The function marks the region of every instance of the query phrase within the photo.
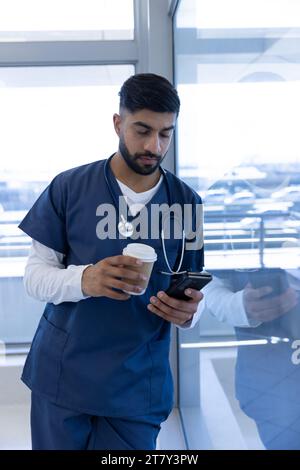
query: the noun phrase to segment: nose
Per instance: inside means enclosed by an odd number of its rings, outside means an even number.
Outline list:
[[[147,140],[145,143],[144,148],[144,150],[148,151],[157,156],[161,154],[161,149],[162,151],[160,138],[158,134],[152,134]]]

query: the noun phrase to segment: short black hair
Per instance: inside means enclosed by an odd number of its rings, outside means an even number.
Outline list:
[[[124,82],[119,93],[120,99],[120,109],[127,109],[131,114],[139,110],[146,109],[156,112],[167,112],[179,114],[180,102],[177,91],[171,83],[164,77],[151,73],[141,73],[132,76]]]

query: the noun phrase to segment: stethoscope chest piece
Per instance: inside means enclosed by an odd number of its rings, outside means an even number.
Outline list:
[[[121,235],[126,238],[130,237],[132,236],[134,232],[134,228],[133,224],[125,220],[124,216],[122,215],[121,214],[121,219],[122,219],[118,224],[118,230]]]

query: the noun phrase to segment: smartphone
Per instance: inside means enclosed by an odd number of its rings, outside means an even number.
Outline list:
[[[166,291],[167,295],[175,298],[181,300],[190,300],[190,298],[184,294],[185,289],[190,288],[200,290],[207,284],[212,280],[212,275],[206,271],[198,272],[191,272],[187,271],[185,273],[178,275],[173,278],[169,287]]]
[[[282,294],[289,286],[289,284],[286,273],[283,269],[279,268],[262,268],[255,271],[249,272],[249,279],[250,283],[253,288],[259,288],[265,286],[269,286],[273,289],[271,293],[265,295],[264,298],[271,297]]]

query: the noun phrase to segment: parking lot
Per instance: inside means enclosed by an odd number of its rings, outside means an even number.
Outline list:
[[[243,168],[240,175],[235,172],[231,179],[225,178],[205,190],[197,189],[204,202],[204,227],[206,254],[206,260],[213,264],[224,263],[224,257],[236,259],[235,264],[254,265],[272,264],[271,256],[276,257],[278,264],[280,258],[282,263],[293,265],[298,264],[298,256],[300,233],[300,169],[295,170],[294,180],[286,186],[281,183],[291,180],[290,176],[285,175],[277,176],[273,170],[272,177],[267,177],[268,171],[254,170],[251,166],[251,170]],[[2,262],[2,275],[6,274],[9,266],[3,267],[10,261],[12,266],[22,266],[27,256],[31,240],[18,229],[18,225],[45,186],[46,182],[27,182],[23,188],[22,185],[11,187],[3,182],[0,185],[0,258]],[[254,179],[249,181],[251,175]]]

